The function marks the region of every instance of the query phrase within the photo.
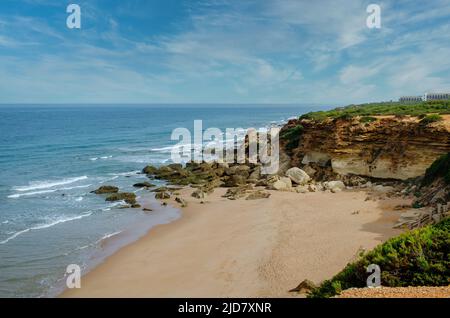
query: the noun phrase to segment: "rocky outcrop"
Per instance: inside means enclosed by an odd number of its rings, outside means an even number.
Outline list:
[[[119,188],[115,186],[111,186],[107,185],[106,186],[102,186],[95,190],[90,193],[101,194],[106,194],[117,193],[119,192]]]
[[[289,140],[282,140],[282,147],[290,156],[292,167],[316,166],[323,167],[331,167],[333,172],[342,175],[358,175],[376,178],[405,180],[423,175],[425,171],[436,158],[450,151],[450,132],[448,126],[445,122],[441,122],[425,125],[414,117],[397,118],[391,116],[380,118],[370,123],[362,123],[359,118],[317,121],[307,120],[291,120],[282,130],[280,135],[289,130],[294,131],[296,127],[301,126],[300,134],[297,144],[293,146]]]
[[[136,201],[136,194],[132,193],[124,192],[120,193],[117,193],[109,195],[106,199],[106,201],[114,202],[117,201],[124,201],[129,204],[133,206],[138,207]]]

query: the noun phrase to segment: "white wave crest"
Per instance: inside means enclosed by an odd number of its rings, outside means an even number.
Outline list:
[[[77,216],[65,218],[58,219],[49,223],[44,224],[22,230],[15,233],[3,241],[0,242],[0,244],[5,244],[19,236],[25,233],[32,231],[44,229],[52,227],[59,224],[68,222],[81,219],[89,216],[92,215],[92,212],[91,212]]]
[[[79,176],[81,177],[67,178],[60,180],[35,181],[30,182],[29,185],[25,186],[21,186],[13,187],[13,190],[21,192],[24,192],[34,190],[38,190],[51,188],[62,185],[65,185],[77,182],[89,178],[86,176]]]

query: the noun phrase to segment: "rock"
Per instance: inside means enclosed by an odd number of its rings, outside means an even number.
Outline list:
[[[377,186],[372,187],[373,190],[380,193],[386,193],[393,192],[395,190],[394,187],[390,186],[376,185]]]
[[[280,180],[272,184],[271,188],[275,190],[280,191],[287,190],[287,186],[286,183],[285,183]]]
[[[161,200],[170,199],[170,194],[164,191],[160,191],[162,192],[158,192],[155,194],[155,198]]]
[[[131,208],[141,208],[141,205],[139,204],[133,204],[132,203]]]
[[[307,166],[304,166],[302,170],[309,176],[312,177],[316,174],[317,170],[313,168],[309,165],[305,165]]]
[[[336,193],[341,191],[345,189],[345,184],[341,181],[331,181],[323,183],[325,189],[329,190],[333,193]]]
[[[372,186],[372,182],[368,181],[367,183],[361,185],[360,187],[363,188],[371,188]]]
[[[119,188],[118,187],[106,185],[107,186],[102,186],[100,187],[96,190],[91,192],[91,193],[100,194],[106,194],[117,193],[119,192]]]
[[[133,193],[129,193],[123,192],[125,193],[118,193],[112,194],[106,198],[106,201],[112,202],[117,201],[124,201],[129,204],[131,205],[135,205],[136,203],[136,195]]]
[[[307,293],[313,290],[318,287],[311,281],[309,280],[304,280],[304,281],[300,283],[297,287],[289,291],[290,292]]]
[[[309,191],[307,186],[299,186],[295,188],[295,191],[298,193],[308,193]]]
[[[241,175],[233,175],[226,181],[225,182],[224,186],[227,187],[235,187],[239,186],[247,184],[246,183],[247,178]]]
[[[251,181],[256,184],[261,177],[261,169],[260,167],[256,167],[252,172],[250,174],[248,178],[250,182]]]
[[[173,170],[179,170],[183,169],[183,168],[182,164],[170,164],[167,166]]]
[[[150,166],[146,166],[142,171],[144,173],[148,175],[152,175],[155,174],[155,173],[158,169],[156,167],[149,165]]]
[[[137,183],[133,185],[133,187],[140,188],[147,188],[154,187],[156,186],[148,182],[143,182],[141,183]]]
[[[230,200],[236,200],[245,197],[249,191],[253,190],[253,187],[250,185],[245,185],[247,186],[243,186],[229,189],[227,191],[222,197],[226,198]]]
[[[311,192],[317,192],[318,190],[317,186],[313,184],[309,184],[311,185],[308,185],[308,191]]]
[[[267,192],[259,190],[257,191],[256,191],[247,196],[246,200],[255,200],[260,199],[269,198],[271,194]]]
[[[187,204],[186,200],[182,199],[184,198],[177,197],[176,196],[175,201],[178,203],[183,207],[187,207],[188,204]]]
[[[286,171],[286,176],[290,178],[293,182],[299,185],[305,185],[308,181],[312,180],[311,179],[307,173],[301,169],[297,167],[295,167]]]
[[[207,195],[203,190],[199,189],[195,190],[191,195],[193,197],[199,199],[204,199],[208,196]]]
[[[152,212],[153,210],[149,208],[143,208],[143,211],[146,212]]]

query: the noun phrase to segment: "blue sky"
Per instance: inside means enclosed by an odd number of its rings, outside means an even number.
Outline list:
[[[0,103],[297,103],[344,104],[396,99],[402,95],[416,95],[428,91],[450,91],[450,0],[411,1],[307,0],[201,0],[195,1],[159,0],[1,0],[0,5]],[[79,31],[66,28],[66,8],[69,3],[79,4],[82,11],[82,27]],[[381,5],[382,29],[368,29],[366,25],[366,8],[371,2]]]

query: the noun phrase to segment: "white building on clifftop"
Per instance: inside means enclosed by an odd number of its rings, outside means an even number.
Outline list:
[[[424,95],[420,96],[403,96],[398,100],[401,102],[414,102],[429,101],[450,100],[450,93],[425,93]]]

